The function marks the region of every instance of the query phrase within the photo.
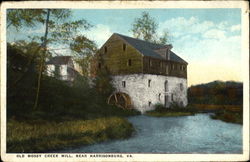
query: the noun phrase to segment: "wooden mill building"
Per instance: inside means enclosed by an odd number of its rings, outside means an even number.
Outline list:
[[[179,104],[181,106],[186,106],[188,102],[187,99],[187,67],[188,63],[171,51],[172,47],[171,45],[164,45],[156,44],[115,33],[114,33],[104,44],[97,53],[97,58],[98,58],[92,71],[92,76],[99,70],[107,69],[112,76],[114,86],[116,90],[109,100],[111,103],[112,97],[116,99],[114,102],[117,102],[117,97],[122,96],[125,100],[129,100],[132,107],[142,112],[148,111],[153,109],[155,104],[160,103],[168,107],[173,103]]]

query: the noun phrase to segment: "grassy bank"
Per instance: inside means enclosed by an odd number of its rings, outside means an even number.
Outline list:
[[[241,112],[239,112],[225,111],[227,110],[223,111],[217,112],[215,114],[210,116],[212,119],[221,120],[225,122],[240,124],[243,124],[243,113]]]
[[[243,112],[242,105],[215,105],[209,104],[211,105],[205,104],[193,104],[192,106],[196,108],[199,111],[210,111],[215,113],[209,117],[213,118],[211,119],[221,120],[225,122],[227,122],[241,124],[243,123]]]
[[[133,127],[124,117],[141,114],[134,110],[124,110],[110,105],[104,104],[102,106],[98,105],[92,105],[92,108],[88,107],[84,107],[77,109],[73,107],[72,108],[55,110],[50,112],[50,113],[39,110],[35,110],[28,113],[20,113],[19,116],[12,116],[7,122],[7,152],[15,153],[24,152],[45,152],[79,146],[87,145],[114,139],[121,139],[130,137],[134,130]]]
[[[154,106],[156,107],[155,110],[150,111],[146,112],[146,115],[150,116],[159,117],[168,117],[185,116],[194,115],[196,111],[195,109],[189,107],[187,108],[183,108],[176,106],[178,105],[173,105],[169,108],[165,108],[164,106],[159,104],[159,105]]]
[[[114,139],[121,139],[126,138],[130,136],[134,130],[132,125],[126,120],[122,118],[116,117],[110,117],[108,118],[102,118],[90,120],[80,120],[61,122],[53,122],[41,121],[36,123],[18,122],[14,120],[10,120],[7,124],[7,152],[43,152],[65,148],[75,146],[92,144],[98,142]]]
[[[193,115],[192,113],[188,112],[175,112],[167,111],[163,112],[153,111],[149,111],[151,112],[147,112],[146,115],[150,116],[159,117],[171,117],[182,116],[186,116]]]

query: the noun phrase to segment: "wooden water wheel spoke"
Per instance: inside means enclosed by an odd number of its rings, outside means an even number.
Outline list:
[[[118,102],[117,98],[117,94],[114,95],[116,103],[115,101],[116,104]]]
[[[132,105],[131,103],[132,103],[130,98],[128,94],[121,92],[117,92],[112,94],[108,97],[107,103],[108,101],[108,104],[113,104],[124,109],[131,109]]]

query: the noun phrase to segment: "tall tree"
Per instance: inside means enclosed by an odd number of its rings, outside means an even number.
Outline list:
[[[88,54],[87,50],[83,50],[87,47],[91,45],[91,41],[79,33],[83,30],[88,30],[91,26],[85,19],[73,21],[70,20],[71,12],[70,10],[62,9],[12,9],[7,11],[7,30],[12,26],[18,30],[24,27],[27,28],[32,28],[40,26],[44,27],[44,34],[36,35],[37,36],[32,36],[32,40],[40,41],[40,45],[41,44],[37,50],[42,50],[43,54],[40,58],[40,69],[38,73],[37,91],[36,100],[35,98],[34,108],[36,108],[38,103],[41,78],[42,76],[46,58],[48,50],[52,52],[54,51],[47,47],[50,45],[57,46],[66,46],[69,50],[73,51],[78,54],[77,57],[83,57]],[[79,37],[84,37],[86,41],[80,41],[85,45],[81,45],[78,40]],[[74,48],[71,48],[72,44],[74,45]],[[90,51],[94,48],[89,48]],[[76,51],[81,51],[80,54]]]
[[[37,86],[36,99],[35,97],[34,109],[38,108],[37,107],[39,96],[41,81],[42,74],[44,66],[46,54],[47,47],[47,43],[48,29],[49,20],[50,16],[50,11],[51,13],[50,9],[47,9],[47,14],[45,24],[45,33],[43,39],[43,41],[41,45],[43,53],[41,58],[38,77]]]
[[[145,12],[143,12],[140,18],[136,18],[133,24],[132,25],[132,30],[134,37],[139,38],[144,40],[153,42],[155,39],[156,31],[157,27],[157,23],[155,21],[152,17],[150,17],[149,13]]]
[[[170,36],[168,32],[166,31],[163,32],[162,36],[159,36],[157,33],[158,24],[156,22],[154,18],[150,16],[148,12],[142,12],[142,13],[141,17],[135,19],[133,23],[132,22],[132,27],[131,31],[133,32],[133,36],[136,38],[142,39],[153,43],[165,44],[170,42]]]

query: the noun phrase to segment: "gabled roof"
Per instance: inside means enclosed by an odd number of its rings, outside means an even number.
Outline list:
[[[52,58],[45,64],[63,65],[68,64],[68,62],[73,58],[70,56],[56,56]]]
[[[161,55],[154,50],[166,48],[171,45],[164,45],[152,43],[142,40],[126,36],[116,33],[113,34],[116,35],[120,37],[125,41],[135,48],[142,54],[145,56],[153,57],[154,58],[161,59],[165,60],[166,58]],[[187,62],[175,54],[174,52],[170,51],[170,60],[173,61],[184,63],[188,64],[187,63]]]

